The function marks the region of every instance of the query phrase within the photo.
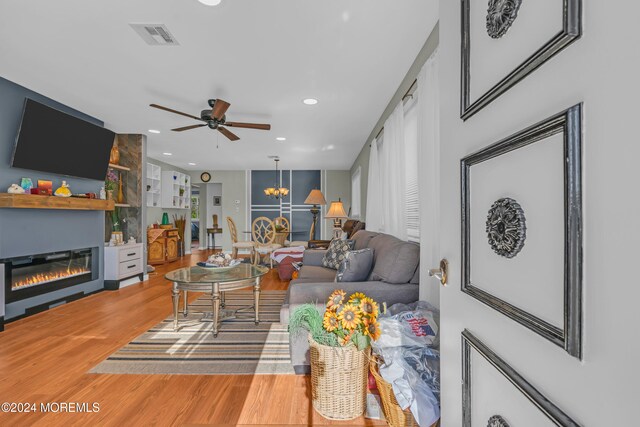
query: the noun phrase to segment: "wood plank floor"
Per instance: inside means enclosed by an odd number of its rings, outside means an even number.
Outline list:
[[[128,375],[90,374],[86,373],[119,348],[160,321],[171,313],[170,284],[162,277],[165,271],[194,264],[209,253],[202,251],[165,266],[160,266],[148,281],[116,291],[105,291],[27,318],[10,323],[0,335],[0,402],[36,403],[37,413],[0,413],[0,426],[156,426],[190,425],[240,426],[383,425],[387,423],[362,418],[348,422],[331,422],[315,413],[310,403],[310,385],[308,376],[281,375],[239,375],[217,376],[183,375]],[[91,413],[42,413],[40,404],[64,402],[99,403],[99,411]],[[280,281],[275,271],[271,271],[262,283],[265,290],[286,289],[289,283]]]

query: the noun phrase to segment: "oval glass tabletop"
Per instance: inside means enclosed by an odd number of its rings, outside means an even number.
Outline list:
[[[209,268],[204,268],[197,266],[183,268],[169,272],[165,276],[166,279],[173,282],[186,283],[219,283],[240,281],[252,279],[259,277],[267,273],[269,269],[263,266],[259,266],[247,263],[243,263],[230,269],[226,269],[219,271]]]

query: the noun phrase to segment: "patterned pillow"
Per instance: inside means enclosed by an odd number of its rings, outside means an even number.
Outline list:
[[[358,282],[366,280],[369,276],[373,263],[373,250],[369,248],[358,250],[353,250],[346,253],[345,258],[338,269],[336,277],[336,282]]]
[[[331,242],[323,258],[322,262],[322,266],[336,270],[337,270],[340,265],[345,258],[347,252],[353,249],[355,242],[352,240],[345,240],[335,239],[331,241]]]

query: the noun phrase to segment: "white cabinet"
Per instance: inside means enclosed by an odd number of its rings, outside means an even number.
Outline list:
[[[163,171],[161,174],[161,208],[180,209],[190,209],[191,187],[190,176],[176,171]]]
[[[116,290],[122,287],[135,283],[135,281],[128,281],[126,285],[120,284],[125,280],[139,275],[140,282],[143,278],[145,262],[142,242],[112,247],[108,246],[104,248],[104,252],[105,266],[104,270],[105,278],[105,289]]]
[[[146,193],[147,207],[161,207],[161,170],[160,166],[151,163],[147,163],[146,180]]]

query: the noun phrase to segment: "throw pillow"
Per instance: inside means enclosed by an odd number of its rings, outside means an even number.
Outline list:
[[[361,250],[348,251],[338,270],[336,277],[336,282],[357,282],[366,280],[370,273],[373,263],[373,250],[370,248],[366,248]]]
[[[335,239],[331,241],[331,242],[323,258],[322,262],[322,266],[336,270],[337,270],[340,265],[345,258],[347,252],[353,249],[354,244],[354,240],[345,240]]]

